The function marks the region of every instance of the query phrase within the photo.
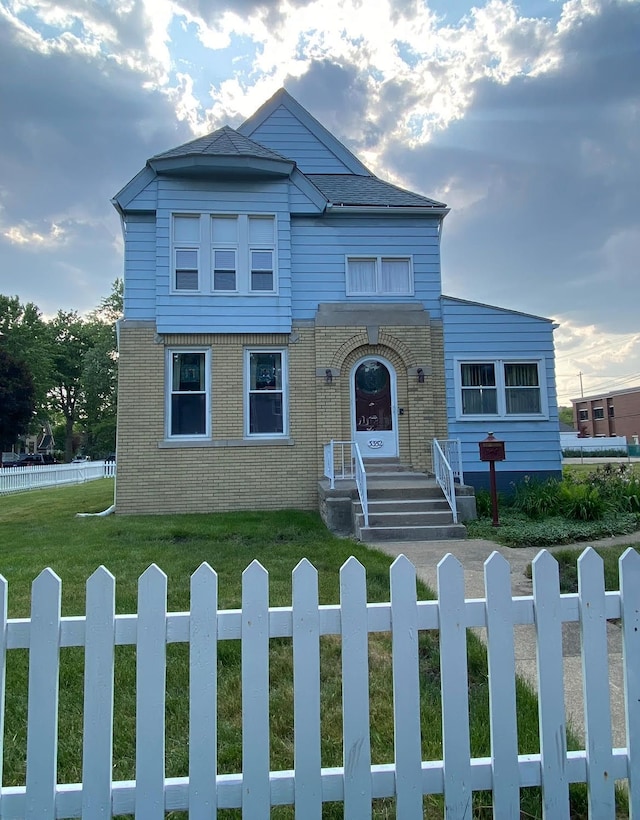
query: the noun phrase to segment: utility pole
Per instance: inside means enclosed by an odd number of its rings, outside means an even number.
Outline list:
[[[581,370],[578,375],[579,376],[580,384],[580,393],[582,399],[584,397],[583,388],[583,383],[582,378],[583,374]]]

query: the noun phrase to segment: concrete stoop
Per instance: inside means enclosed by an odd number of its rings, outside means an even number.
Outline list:
[[[441,489],[432,475],[413,471],[409,465],[402,464],[398,459],[378,459],[365,462],[367,481],[369,513],[369,527],[364,527],[364,517],[354,480],[337,481],[332,491],[326,478],[319,481],[320,512],[325,523],[332,532],[342,535],[353,535],[364,542],[387,541],[431,541],[466,538],[466,529],[462,523],[454,524],[452,513]],[[476,518],[474,489],[468,486],[456,486],[459,522]]]
[[[466,537],[466,528],[461,524],[454,524],[451,510],[441,489],[433,477],[400,469],[389,471],[378,468],[371,471],[367,465],[367,475],[369,518],[369,527],[364,527],[364,517],[359,499],[354,499],[352,503],[355,535],[359,540],[368,542],[383,541],[402,541],[455,539]]]

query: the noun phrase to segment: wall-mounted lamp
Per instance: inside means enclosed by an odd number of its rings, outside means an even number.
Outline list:
[[[420,383],[424,383],[425,381],[425,376],[424,371],[422,368],[418,368],[417,371],[417,382]]]
[[[330,368],[325,369],[325,383],[328,384],[332,384],[333,378],[332,372]]]

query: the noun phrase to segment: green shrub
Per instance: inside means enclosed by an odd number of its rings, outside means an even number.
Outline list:
[[[492,517],[492,501],[490,492],[486,489],[480,489],[475,492],[476,508],[478,518]],[[500,505],[500,497],[497,498]]]
[[[524,480],[514,485],[514,491],[511,501],[512,507],[532,519],[540,519],[557,513],[560,507],[559,490],[561,484],[558,480],[551,478],[543,482],[531,479],[526,475]]]
[[[586,484],[570,482],[563,482],[559,488],[559,511],[569,519],[587,521],[596,521],[601,519],[612,506],[596,487]]]

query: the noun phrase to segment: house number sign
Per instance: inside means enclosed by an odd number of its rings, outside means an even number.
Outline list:
[[[378,449],[382,447],[383,447],[383,441],[379,439],[369,439],[367,443],[368,443],[368,447],[372,449]]]

